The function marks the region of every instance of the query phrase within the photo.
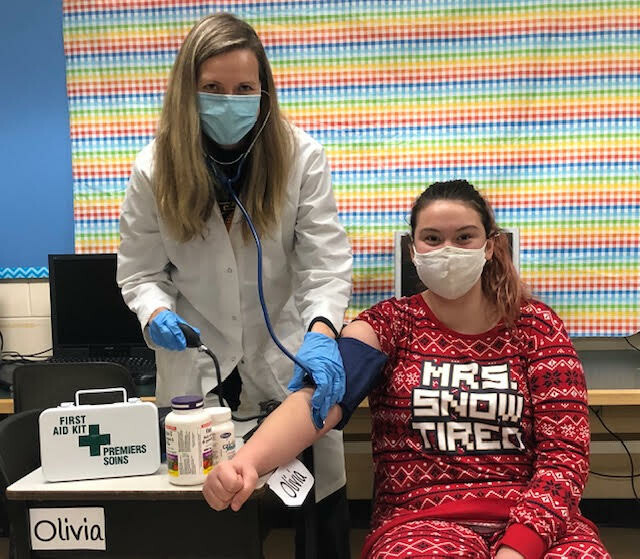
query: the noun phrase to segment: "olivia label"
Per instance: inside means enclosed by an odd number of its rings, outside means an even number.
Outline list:
[[[29,508],[31,543],[32,550],[92,549],[97,550],[106,550],[106,542],[104,509],[96,507],[71,507],[67,508]]]
[[[289,506],[301,506],[309,492],[313,486],[314,478],[307,468],[299,460],[295,459],[292,462],[277,469],[267,482],[272,491],[278,495],[285,504]]]

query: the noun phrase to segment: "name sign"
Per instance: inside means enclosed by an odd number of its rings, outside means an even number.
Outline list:
[[[81,550],[106,550],[106,541],[104,509],[99,507],[91,508],[33,508],[29,509],[31,544],[31,550],[69,550],[74,549]]]
[[[303,464],[295,458],[292,462],[277,469],[267,482],[272,491],[278,495],[285,504],[291,507],[302,505],[314,482],[313,476]]]

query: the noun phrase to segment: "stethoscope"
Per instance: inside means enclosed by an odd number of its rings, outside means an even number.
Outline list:
[[[261,126],[247,149],[233,161],[223,162],[217,160],[206,152],[206,163],[216,179],[223,185],[242,213],[255,241],[257,252],[257,272],[258,294],[266,327],[275,344],[290,360],[302,368],[311,378],[311,374],[307,367],[285,348],[274,332],[267,307],[265,302],[262,277],[262,245],[254,225],[247,211],[236,194],[234,188],[240,179],[244,165],[248,156],[265,126],[271,114],[271,107],[268,112]],[[219,363],[214,353],[204,345],[196,332],[186,325],[180,324],[187,342],[187,347],[196,347],[198,351],[206,353],[213,360],[218,384],[218,397],[221,407],[225,406],[222,390],[222,381]],[[276,407],[277,403],[272,404],[268,401],[262,414],[243,418],[232,416],[235,421],[246,421],[264,418],[271,411]],[[239,164],[233,177],[228,177],[219,171],[219,166],[230,165]]]

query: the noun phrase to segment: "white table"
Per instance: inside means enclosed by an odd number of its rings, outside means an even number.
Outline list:
[[[170,484],[165,462],[154,474],[149,475],[61,482],[46,482],[40,467],[7,488],[8,507],[16,529],[17,557],[75,557],[96,554],[101,556],[122,558],[163,557],[185,558],[190,557],[261,558],[262,548],[259,496],[268,475],[261,478],[256,492],[237,513],[230,510],[216,512],[209,507],[202,494],[202,485],[181,486]],[[107,551],[45,551],[32,549],[29,510],[37,508],[97,508],[104,509],[104,536]],[[244,433],[251,425],[238,425],[238,434]],[[242,446],[242,438],[236,437],[237,447]]]
[[[32,499],[45,500],[70,499],[84,500],[93,499],[115,499],[156,500],[160,499],[177,500],[203,500],[202,489],[202,484],[187,486],[179,486],[170,483],[166,463],[162,463],[156,473],[149,475],[60,482],[47,482],[40,467],[8,487],[7,492],[7,497],[14,500],[28,500]],[[256,489],[261,491],[269,475],[260,478]]]
[[[164,462],[156,473],[149,475],[62,482],[46,482],[40,467],[7,488],[8,510],[15,528],[17,559],[48,557],[63,558],[95,555],[131,559],[140,559],[145,557],[185,559],[207,557],[223,558],[262,559],[262,543],[264,531],[260,497],[269,474],[260,478],[257,490],[238,512],[228,510],[217,512],[209,507],[202,494],[202,485],[182,486],[170,484],[166,466]],[[29,509],[38,508],[75,508],[104,508],[104,520],[106,551],[44,551],[31,549]],[[311,559],[316,557],[315,530],[312,526],[315,513],[312,490],[301,510],[302,524],[306,537],[306,556]],[[240,435],[251,428],[251,424],[236,424],[236,434]],[[236,439],[237,449],[243,444],[239,435]]]

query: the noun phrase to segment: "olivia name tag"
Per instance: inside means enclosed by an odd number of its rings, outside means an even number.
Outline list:
[[[314,482],[314,478],[307,468],[299,460],[295,459],[292,462],[277,469],[267,482],[267,484],[275,494],[279,496],[284,503],[290,507],[301,506],[312,487]]]
[[[50,550],[78,549],[106,550],[106,545],[104,509],[99,507],[91,508],[81,508],[72,507],[68,508],[29,508],[31,543],[32,550]]]

